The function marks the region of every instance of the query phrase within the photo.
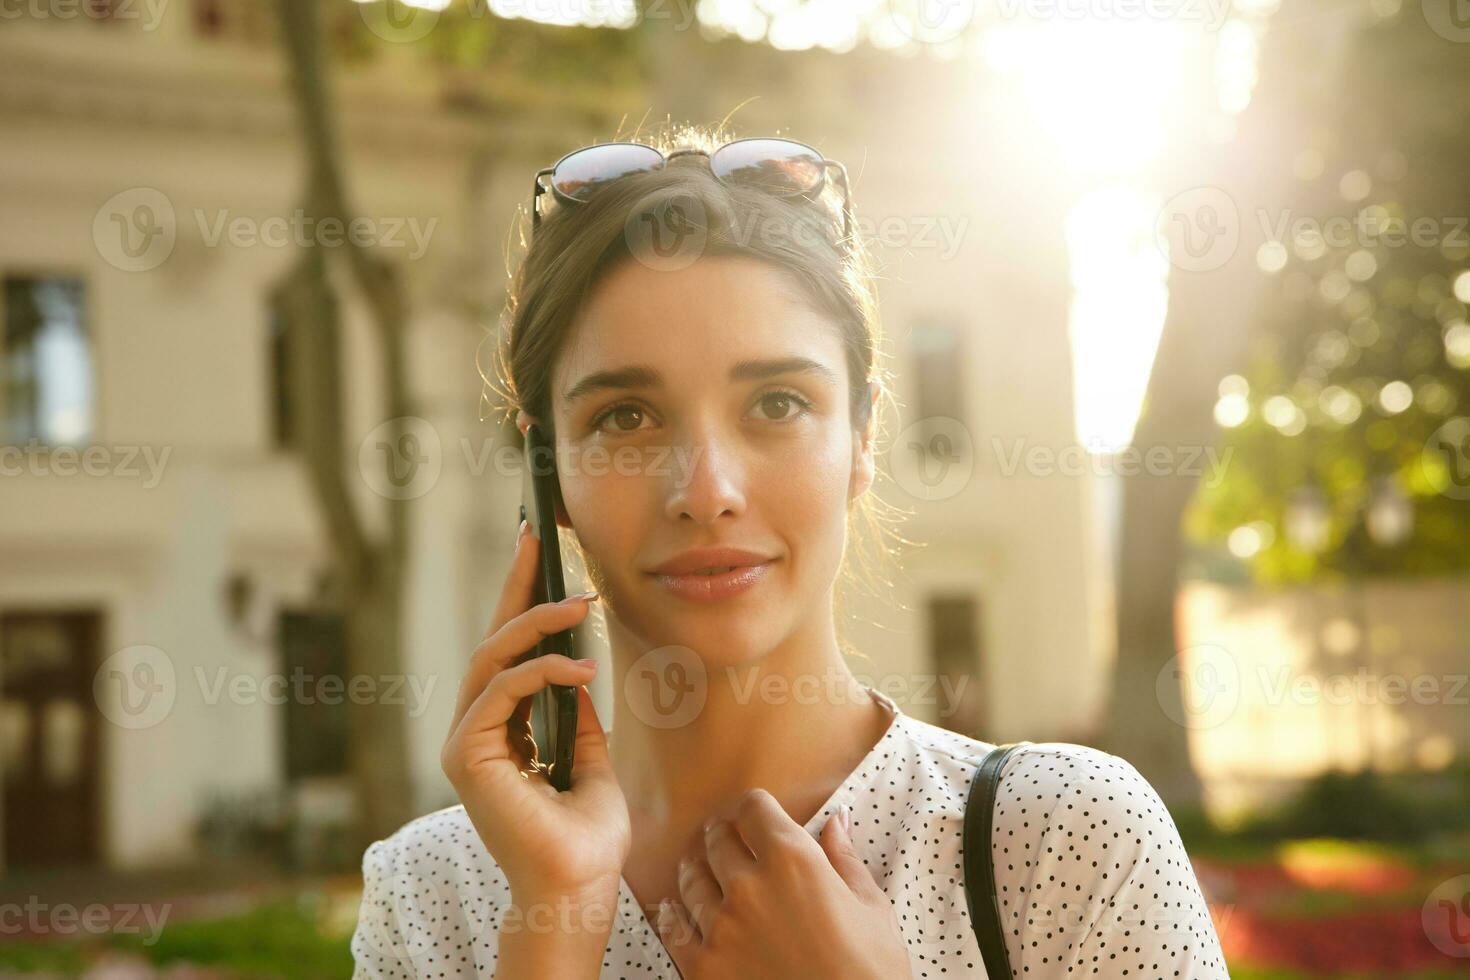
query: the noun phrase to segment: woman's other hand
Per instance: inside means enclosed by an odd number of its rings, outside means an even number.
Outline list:
[[[679,865],[679,902],[666,902],[660,909],[656,927],[684,980],[773,976],[880,978],[886,980],[912,976],[907,948],[891,903],[852,846],[849,829],[834,816],[824,825],[819,843],[789,817],[771,794],[758,788],[743,795],[729,819],[715,818]]]

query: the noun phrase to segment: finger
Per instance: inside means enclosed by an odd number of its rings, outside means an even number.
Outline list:
[[[702,941],[696,925],[685,907],[677,900],[665,899],[660,903],[656,924],[659,936],[682,976],[694,975],[691,969],[691,953]]]
[[[509,621],[498,631],[475,648],[461,682],[452,727],[456,728],[469,707],[496,675],[509,666],[513,660],[532,649],[542,638],[575,626],[585,618],[589,607],[587,598],[571,597],[561,602],[538,604]]]
[[[716,818],[710,821],[704,832],[705,856],[723,895],[729,892],[729,885],[736,877],[755,871],[755,860],[732,823],[726,820]]]
[[[548,654],[500,672],[489,684],[467,711],[456,732],[461,739],[504,726],[516,711],[520,701],[550,685],[579,686],[588,682],[595,675],[595,661],[584,664],[559,654]]]
[[[531,607],[536,577],[539,572],[540,549],[536,538],[531,532],[528,521],[523,521],[518,531],[512,563],[494,612],[482,638],[489,638],[513,617]]]
[[[779,848],[782,855],[790,855],[792,846],[800,851],[816,852],[819,848],[807,831],[790,817],[771,793],[764,789],[756,788],[745,793],[738,800],[731,819],[743,841],[757,860]]]
[[[847,828],[841,823],[840,811],[830,816],[822,829],[819,842],[832,867],[853,892],[860,897],[871,898],[883,892],[868,867],[856,852]]]
[[[710,934],[714,919],[718,915],[722,901],[722,893],[708,865],[703,856],[691,857],[686,855],[680,862],[678,873],[678,884],[681,901],[699,930],[702,937]]]

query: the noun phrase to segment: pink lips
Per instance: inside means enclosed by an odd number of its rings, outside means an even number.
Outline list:
[[[775,559],[759,553],[733,548],[705,548],[686,552],[655,567],[651,573],[659,584],[678,597],[698,602],[718,601],[744,593],[759,583],[768,573]],[[705,574],[700,570],[710,568],[724,568],[728,570]]]

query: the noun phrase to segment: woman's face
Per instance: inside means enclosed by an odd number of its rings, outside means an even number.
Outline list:
[[[591,294],[558,358],[552,374],[552,400],[563,501],[595,584],[605,595],[610,617],[649,648],[673,644],[689,647],[712,665],[732,664],[763,656],[813,617],[829,616],[831,589],[842,557],[848,502],[866,490],[872,481],[871,441],[852,427],[849,374],[837,325],[808,306],[787,274],[758,260],[737,256],[704,257],[682,271],[658,271],[626,260]],[[746,566],[703,580],[692,566],[716,564],[709,548],[741,548]]]

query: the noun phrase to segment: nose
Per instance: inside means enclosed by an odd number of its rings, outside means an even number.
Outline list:
[[[710,525],[723,518],[739,516],[745,511],[744,468],[739,449],[715,431],[701,431],[673,446],[665,508],[666,516],[673,521]]]

